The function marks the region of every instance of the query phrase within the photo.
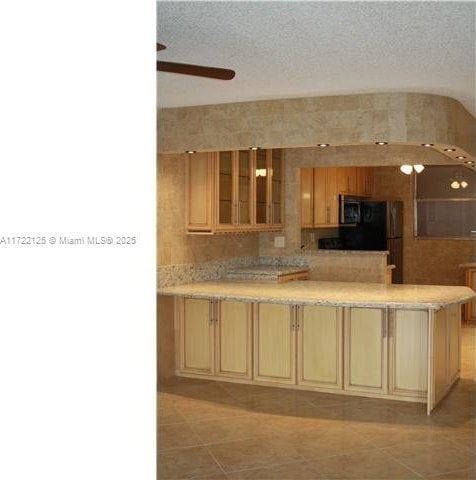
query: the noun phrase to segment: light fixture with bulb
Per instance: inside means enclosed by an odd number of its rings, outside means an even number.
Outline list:
[[[459,160],[463,160],[467,158],[464,156],[457,156],[456,158]]]
[[[190,155],[194,154],[197,152],[193,150],[188,150],[184,153],[186,153]]]
[[[424,165],[420,164],[415,165],[405,164],[401,166],[400,165],[400,169],[404,174],[409,175],[413,172],[413,170],[417,173],[421,173],[424,169],[425,168]]]
[[[431,147],[435,145],[431,143],[422,143],[424,144],[420,144],[425,147]]]
[[[450,187],[453,189],[458,189],[462,188],[463,189],[467,188],[469,184],[468,183],[460,172],[455,172],[453,177],[451,178],[450,179]]]
[[[447,148],[443,150],[446,152],[453,152],[457,150],[453,148],[452,148]]]
[[[249,149],[253,151],[256,151],[260,149],[260,147],[256,146],[250,146]]]
[[[377,142],[375,142],[375,144],[380,145],[387,145],[388,143],[389,142],[379,141]]]
[[[321,143],[316,146],[323,148],[330,146],[329,145],[328,143],[327,143]]]

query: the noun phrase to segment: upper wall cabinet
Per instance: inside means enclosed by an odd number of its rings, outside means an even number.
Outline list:
[[[223,233],[279,230],[283,228],[283,207],[283,155],[281,149],[251,151],[247,150],[199,153],[189,156],[187,163],[187,216],[186,221],[188,233]]]
[[[373,168],[369,167],[318,167],[314,168],[301,168],[301,228],[337,227],[339,223],[339,205],[338,198],[339,194],[348,194],[362,196],[372,196]]]
[[[329,167],[331,168],[305,168],[301,169],[301,225],[303,228],[310,227],[334,227],[338,226],[338,209],[337,168]]]

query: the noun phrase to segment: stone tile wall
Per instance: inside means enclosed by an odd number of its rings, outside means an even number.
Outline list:
[[[266,148],[310,147],[320,142],[344,145],[370,143],[383,140],[392,143],[420,144],[426,142],[443,145],[457,145],[471,155],[475,154],[474,140],[476,129],[476,121],[459,102],[449,97],[425,94],[396,92],[387,93],[297,98],[161,109],[159,124],[159,148],[162,153],[182,152],[189,149],[206,151],[247,148],[253,144]]]
[[[476,254],[476,240],[447,240],[443,239],[431,240],[414,238],[414,177],[401,174],[396,166],[376,169],[374,181],[375,196],[392,200],[402,200],[404,204],[404,282],[411,284],[446,285],[464,285],[464,270],[459,268],[459,264],[471,261]]]

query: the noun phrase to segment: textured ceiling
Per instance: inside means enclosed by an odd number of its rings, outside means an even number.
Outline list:
[[[400,91],[441,94],[455,98],[476,116],[475,84],[476,2],[199,2],[158,1],[157,6],[157,41],[168,47],[157,55],[162,60],[229,68],[236,70],[236,77],[231,82],[167,73],[157,73],[159,107],[174,107],[293,97]]]

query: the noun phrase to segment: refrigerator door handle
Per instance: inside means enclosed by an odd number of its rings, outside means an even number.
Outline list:
[[[394,205],[390,203],[389,206],[389,230],[387,233],[387,237],[391,237],[391,238],[395,237],[395,210]]]

